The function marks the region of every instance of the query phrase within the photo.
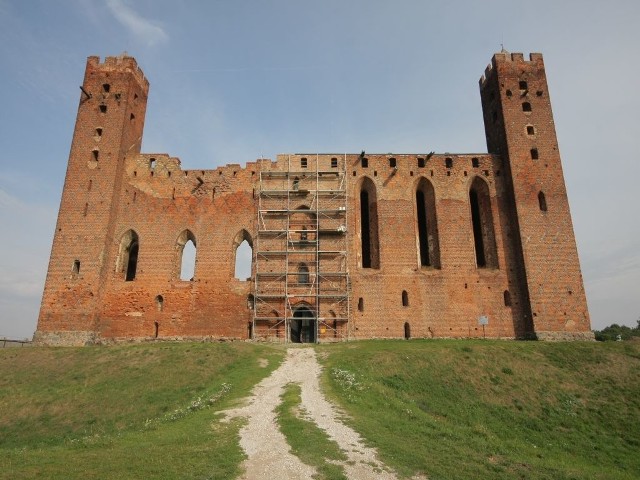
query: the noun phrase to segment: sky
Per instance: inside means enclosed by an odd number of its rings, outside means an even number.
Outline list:
[[[508,0],[202,0],[0,0],[0,226],[0,337],[28,338],[35,330],[87,56],[115,56],[125,52],[135,57],[151,83],[142,152],[167,153],[180,158],[184,169],[206,169],[294,152],[427,152],[486,153],[478,80],[495,51],[543,52],[575,232],[593,328],[597,330],[614,323],[635,326],[640,316],[640,220],[637,183],[640,176],[640,93],[636,88],[640,74],[640,3],[636,0],[544,0],[530,1]]]

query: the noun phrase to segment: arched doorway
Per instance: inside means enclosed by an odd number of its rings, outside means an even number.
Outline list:
[[[290,338],[293,343],[315,343],[316,339],[316,321],[315,316],[310,307],[305,304],[294,309],[293,317],[290,322]]]

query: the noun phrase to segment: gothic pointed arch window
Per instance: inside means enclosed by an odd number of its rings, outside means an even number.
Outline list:
[[[190,230],[186,229],[178,236],[176,243],[176,264],[177,276],[180,280],[187,281],[193,281],[195,277],[196,261],[197,257],[196,244],[196,239],[194,235]]]
[[[475,177],[471,185],[469,192],[469,196],[476,262],[477,268],[498,268],[498,264],[497,249],[490,195],[488,184],[481,177]]]
[[[253,269],[252,265],[253,259],[253,243],[252,238],[245,228],[238,232],[234,238],[232,247],[233,251],[234,277],[235,278],[241,281],[246,281],[251,278]]]
[[[434,188],[430,181],[423,177],[418,182],[415,193],[418,237],[418,250],[420,266],[440,268],[440,252]]]
[[[116,272],[123,275],[125,281],[132,281],[136,278],[139,247],[139,239],[138,235],[135,231],[130,229],[123,234],[120,241],[118,255],[116,263]]]
[[[361,264],[362,268],[367,268],[380,269],[380,255],[378,229],[377,194],[375,185],[370,178],[364,177],[359,189],[359,196],[360,242]]]

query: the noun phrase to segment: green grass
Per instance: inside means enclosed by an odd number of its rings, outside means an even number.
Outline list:
[[[276,409],[278,421],[281,430],[295,455],[304,463],[316,468],[318,473],[315,478],[319,480],[346,480],[343,467],[334,463],[328,463],[327,460],[344,462],[348,459],[336,443],[330,439],[326,433],[313,422],[305,419],[305,411],[300,407],[301,399],[301,390],[298,384],[288,384],[282,396],[282,402]]]
[[[283,357],[283,349],[241,343],[225,344],[203,343],[161,343],[87,348],[41,348],[7,349],[0,351],[0,478],[22,479],[31,478],[100,478],[234,478],[244,457],[238,443],[239,422],[221,423],[216,413],[248,395],[253,385],[277,367]],[[260,359],[268,359],[268,368],[259,367]]]
[[[328,393],[350,416],[348,422],[379,450],[382,460],[406,477],[421,473],[432,479],[586,479],[636,479],[640,477],[640,371],[640,343],[544,343],[538,342],[413,340],[407,341],[373,341],[321,346],[319,350],[325,366],[323,382]]]

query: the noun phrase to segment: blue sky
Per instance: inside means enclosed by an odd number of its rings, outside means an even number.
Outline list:
[[[0,225],[0,337],[29,337],[34,333],[87,55],[135,55],[151,85],[142,151],[178,155],[184,168],[210,168],[293,152],[467,152],[486,152],[477,80],[502,42],[508,51],[544,53],[558,137],[593,326],[598,329],[613,323],[635,325],[640,315],[640,224],[636,184],[640,174],[640,108],[638,48],[640,44],[640,1],[556,1],[298,0],[223,0],[201,1],[133,0],[0,0]]]

